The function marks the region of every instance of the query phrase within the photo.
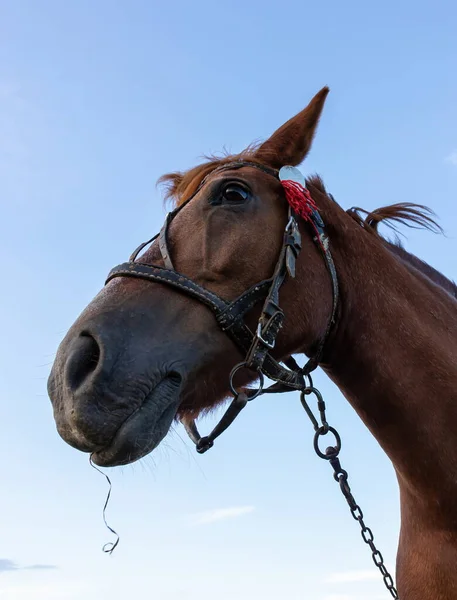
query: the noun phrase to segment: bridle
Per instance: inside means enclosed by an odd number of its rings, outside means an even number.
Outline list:
[[[230,374],[230,388],[234,398],[222,417],[209,435],[203,437],[199,434],[195,421],[182,420],[185,429],[196,446],[197,452],[203,453],[213,446],[215,440],[234,420],[249,401],[265,393],[279,393],[295,390],[301,391],[300,400],[314,428],[314,448],[317,455],[328,462],[333,469],[333,476],[348,504],[353,518],[359,522],[362,538],[370,548],[373,561],[383,577],[384,583],[393,599],[399,598],[393,579],[385,566],[383,556],[375,545],[372,530],[365,524],[363,512],[353,496],[348,480],[348,472],[342,468],[339,457],[341,449],[341,439],[336,429],[327,422],[325,403],[320,393],[314,386],[310,373],[317,368],[322,356],[323,350],[336,319],[339,299],[339,289],[336,271],[323,221],[305,185],[305,180],[299,171],[293,167],[284,167],[278,171],[256,163],[247,161],[236,161],[218,167],[205,177],[191,197],[168,215],[160,232],[135,250],[128,262],[119,265],[110,271],[106,283],[117,277],[132,277],[165,284],[201,302],[211,309],[219,326],[235,343],[246,358],[234,367]],[[245,166],[257,168],[281,181],[288,204],[288,218],[284,231],[282,244],[272,277],[257,283],[231,302],[226,301],[174,269],[168,243],[168,229],[173,219],[195,196],[206,182],[209,175],[226,170],[238,169]],[[301,249],[301,236],[298,223],[300,217],[310,225],[314,234],[313,239],[321,250],[331,279],[333,300],[331,312],[325,332],[318,344],[315,353],[301,369],[291,355],[280,364],[271,354],[285,317],[279,303],[279,290],[287,277],[295,278],[296,261]],[[236,391],[233,378],[242,367],[254,370],[260,378],[260,387],[256,390]],[[140,252],[157,238],[164,266],[150,265],[136,260]],[[255,333],[250,330],[243,317],[262,299],[263,304]],[[322,450],[319,445],[320,439],[330,433],[335,437],[335,445]],[[316,396],[319,418],[315,416],[307,401],[309,395]],[[264,389],[264,375],[276,382]],[[110,554],[116,546],[117,542],[109,550]]]
[[[232,339],[245,356],[244,360],[233,368],[230,375],[230,388],[234,398],[221,419],[208,436],[201,437],[194,421],[183,420],[183,424],[199,453],[203,453],[213,446],[214,441],[233,421],[249,401],[264,393],[279,393],[294,390],[302,390],[313,385],[309,375],[318,365],[326,342],[335,321],[339,296],[337,275],[323,221],[305,186],[303,176],[295,167],[284,167],[278,171],[257,163],[248,161],[237,161],[225,164],[215,169],[204,179],[189,199],[168,214],[160,232],[137,248],[128,261],[113,268],[106,279],[106,283],[117,277],[133,277],[168,285],[208,306],[212,311],[220,328]],[[271,354],[285,316],[279,304],[279,291],[287,276],[294,278],[297,258],[301,249],[301,236],[297,220],[297,213],[289,202],[287,222],[284,230],[283,241],[272,277],[257,283],[231,302],[226,301],[174,269],[168,242],[168,231],[170,224],[180,211],[192,200],[205,184],[209,176],[221,171],[238,169],[247,166],[256,168],[281,181],[284,187],[291,183],[302,192],[303,203],[306,208],[306,218],[314,232],[314,240],[322,251],[331,279],[333,296],[332,309],[325,333],[318,344],[316,352],[301,369],[291,355],[280,364]],[[261,380],[259,389],[240,393],[235,389],[234,378],[237,372],[244,367],[255,371]],[[157,239],[164,267],[136,261],[140,252]],[[261,300],[265,301],[254,334],[247,325],[243,317]],[[264,375],[276,383],[264,389]]]
[[[168,285],[208,306],[212,311],[220,328],[232,339],[246,358],[234,367],[230,375],[230,387],[234,398],[220,421],[208,436],[201,437],[194,421],[182,420],[187,432],[196,445],[197,451],[203,453],[213,446],[214,441],[233,421],[247,402],[265,393],[279,393],[292,390],[301,390],[313,385],[309,375],[318,365],[325,344],[336,317],[339,295],[337,275],[323,221],[305,185],[304,178],[295,167],[284,167],[279,171],[254,162],[246,161],[237,161],[225,164],[213,170],[201,183],[192,196],[168,215],[160,232],[135,250],[128,261],[113,268],[107,278],[106,283],[117,277],[133,277]],[[331,279],[333,295],[332,310],[325,333],[317,346],[317,351],[301,369],[291,356],[280,363],[271,354],[285,317],[279,303],[279,291],[287,276],[294,278],[297,258],[301,249],[301,235],[299,229],[297,212],[289,201],[288,215],[281,248],[272,277],[257,283],[231,302],[226,301],[174,269],[168,242],[168,231],[170,224],[176,216],[196,195],[206,182],[209,176],[221,171],[238,169],[247,166],[252,167],[280,180],[284,187],[286,199],[290,190],[301,195],[301,202],[305,210],[302,215],[309,223],[314,233],[314,240],[322,251]],[[260,379],[260,389],[237,392],[234,385],[234,376],[241,368],[247,368],[256,372]],[[164,267],[136,261],[140,252],[157,238]],[[244,319],[247,313],[262,299],[264,302],[255,333],[251,331]],[[263,390],[264,375],[276,383]]]

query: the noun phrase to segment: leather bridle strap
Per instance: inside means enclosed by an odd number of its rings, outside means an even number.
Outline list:
[[[245,292],[233,302],[229,303],[185,276],[175,271],[156,266],[138,262],[126,262],[112,269],[107,278],[106,283],[117,277],[132,277],[169,285],[178,291],[194,298],[207,306],[212,310],[221,329],[229,335],[244,354],[248,353],[255,337],[243,320],[244,315],[265,296],[272,285],[272,278],[258,283]],[[264,359],[262,369],[267,377],[275,381],[281,381],[289,387],[298,390],[302,388],[303,380],[301,373],[292,371],[284,367],[269,354]]]

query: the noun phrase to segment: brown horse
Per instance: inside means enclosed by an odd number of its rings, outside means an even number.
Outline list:
[[[327,194],[320,179],[312,178],[306,183],[324,221],[339,281],[340,297],[336,317],[320,358],[320,365],[348,399],[394,464],[401,494],[401,532],[397,564],[398,591],[402,600],[457,600],[457,437],[457,290],[454,284],[396,244],[390,244],[377,233],[377,224],[387,218],[430,227],[435,226],[425,208],[403,204],[372,212],[363,221],[360,210],[345,211]],[[58,430],[65,441],[84,452],[91,452],[97,465],[113,466],[134,461],[154,449],[164,437],[176,416],[191,418],[227,399],[230,369],[244,357],[235,343],[221,330],[207,306],[167,285],[123,277],[110,280],[77,320],[61,343],[48,384]],[[328,91],[325,87],[303,111],[286,123],[264,143],[235,157],[211,160],[187,172],[164,176],[169,195],[178,205],[193,197],[171,223],[167,235],[176,270],[225,300],[233,300],[257,282],[270,277],[281,249],[288,208],[281,183],[267,171],[301,163],[309,150]],[[296,278],[288,277],[281,289],[281,305],[286,317],[272,354],[278,361],[298,353],[313,356],[326,331],[332,307],[331,278],[306,222],[300,222],[302,249],[296,265]],[[164,265],[158,239],[145,251],[141,263]],[[255,327],[260,311],[257,307],[246,316],[247,325]],[[249,161],[239,169],[219,168],[236,160]],[[257,374],[243,371],[244,385]]]

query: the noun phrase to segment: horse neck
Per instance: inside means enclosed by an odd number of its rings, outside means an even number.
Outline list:
[[[457,468],[457,441],[453,432],[457,418],[457,380],[455,364],[457,357],[457,304],[454,298],[411,264],[395,255],[384,241],[365,231],[340,209],[332,208],[326,215],[337,213],[337,220],[330,224],[330,231],[344,225],[343,234],[335,236],[335,242],[332,246],[341,286],[341,311],[338,326],[327,353],[324,369],[350,402],[392,461],[401,481],[414,492],[428,491],[441,499],[451,492],[453,502],[457,494],[457,485],[454,474]]]
[[[417,270],[440,287],[449,293],[452,297],[457,299],[457,285],[435,269],[417,257],[406,251],[401,245],[389,243],[388,246],[389,250],[394,253],[397,257],[415,270]]]

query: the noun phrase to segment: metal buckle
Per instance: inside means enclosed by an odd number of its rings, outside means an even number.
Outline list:
[[[273,342],[269,342],[263,337],[262,332],[262,327],[260,321],[258,323],[256,334],[256,338],[268,348],[272,350],[275,346],[275,342],[276,340],[271,341]]]
[[[288,234],[292,229],[297,226],[297,223],[295,217],[292,215],[291,215],[287,224],[286,225],[285,230]]]

